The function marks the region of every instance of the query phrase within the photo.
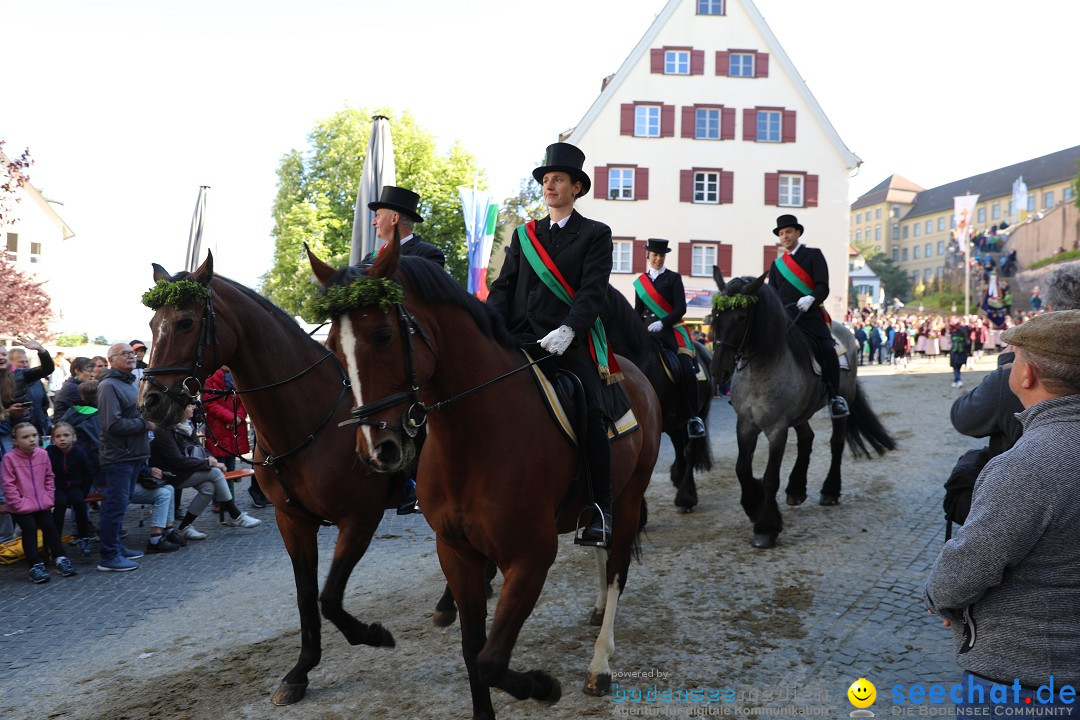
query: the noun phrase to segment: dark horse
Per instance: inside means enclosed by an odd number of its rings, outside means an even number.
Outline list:
[[[689,419],[679,395],[679,388],[665,369],[660,355],[661,345],[654,334],[648,332],[642,321],[624,295],[613,287],[609,286],[603,318],[611,348],[619,355],[629,358],[648,378],[659,398],[663,412],[663,431],[670,437],[674,450],[674,460],[670,468],[670,478],[676,490],[674,502],[680,512],[690,513],[698,502],[694,473],[711,471],[713,463],[708,435],[700,438],[690,438],[687,429]],[[698,360],[706,379],[697,381],[697,414],[708,427],[708,416],[713,395],[713,384],[710,366],[713,356],[702,344],[695,343]]]
[[[143,391],[139,407],[146,418],[162,426],[175,423],[207,377],[222,365],[228,365],[258,434],[255,469],[260,485],[274,502],[277,524],[292,562],[301,624],[301,650],[297,664],[287,673],[271,699],[278,705],[291,704],[303,698],[308,684],[308,672],[321,661],[320,613],[337,626],[351,645],[394,646],[393,636],[380,625],[360,622],[342,608],[342,597],[350,574],[367,549],[385,508],[396,507],[402,495],[400,478],[375,473],[356,460],[353,433],[337,429],[337,423],[348,420],[352,400],[345,371],[327,349],[312,339],[282,310],[248,288],[214,273],[211,255],[196,272],[171,275],[155,264],[154,281],[192,279],[211,291],[208,298],[177,307],[161,306],[152,319],[153,348],[149,370],[152,381]],[[339,532],[329,574],[319,595],[317,533],[323,521],[337,525]]]
[[[733,278],[728,284],[714,265],[714,277],[721,296],[720,309],[714,309],[711,333],[717,345],[713,362],[714,377],[732,377],[731,402],[737,413],[738,458],[735,470],[741,487],[741,505],[754,524],[753,547],[772,548],[783,526],[776,498],[789,427],[796,431],[798,454],[786,488],[787,505],[800,505],[807,496],[807,474],[814,435],[808,421],[828,400],[824,385],[812,368],[813,351],[807,338],[793,324],[774,289],[763,283],[766,276]],[[850,417],[832,420],[831,466],[820,492],[820,505],[838,505],[841,492],[841,464],[845,438],[854,455],[870,457],[866,442],[880,455],[897,446],[870,407],[866,394],[856,379],[855,340],[847,329],[835,321],[831,329],[843,341],[850,371],[841,371],[841,392],[851,409]],[[770,444],[765,474],[760,482],[753,477],[753,457],[759,435],[764,432]]]
[[[328,343],[348,368],[356,396],[357,446],[363,460],[383,472],[401,469],[409,456],[416,425],[427,423],[428,433],[418,467],[417,490],[425,518],[435,532],[439,559],[460,611],[463,654],[467,668],[475,718],[495,718],[489,688],[497,687],[517,698],[556,702],[561,695],[560,683],[544,670],[518,671],[510,669],[511,654],[521,628],[532,611],[558,549],[558,534],[572,532],[587,502],[584,488],[574,484],[579,454],[552,421],[529,370],[513,372],[526,364],[525,357],[499,318],[431,262],[400,255],[395,242],[368,268],[334,269],[309,254],[316,277],[332,291],[343,288],[347,297],[368,298],[336,310]],[[645,376],[623,359],[624,385],[640,426],[612,443],[613,535],[610,551],[595,549],[600,588],[593,612],[604,614],[585,690],[598,695],[610,690],[614,618],[636,543],[642,499],[658,454],[661,423],[659,403]],[[488,558],[502,571],[504,582],[488,635],[483,571]],[[396,287],[403,287],[403,301],[393,296]]]

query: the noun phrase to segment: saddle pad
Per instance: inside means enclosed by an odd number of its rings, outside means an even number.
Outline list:
[[[675,354],[661,350],[659,353],[661,360],[661,364],[664,370],[666,376],[670,382],[675,383],[675,375],[670,364],[676,358]],[[697,381],[702,382],[707,382],[703,362],[696,362],[696,372],[695,376]]]
[[[553,384],[540,369],[539,365],[533,365],[531,369],[541,394],[552,417],[561,431],[571,444],[577,446],[578,440],[570,415],[563,406]],[[617,420],[608,427],[608,440],[615,440],[637,429],[638,422],[631,407]],[[529,362],[534,361],[524,349],[523,353]]]

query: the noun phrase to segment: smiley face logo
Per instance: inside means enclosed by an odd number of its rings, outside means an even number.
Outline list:
[[[876,689],[874,685],[864,678],[860,678],[849,687],[847,695],[851,704],[857,708],[863,709],[868,707],[873,704],[876,698]]]

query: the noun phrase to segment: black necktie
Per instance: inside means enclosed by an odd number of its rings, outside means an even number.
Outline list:
[[[556,241],[559,236],[562,227],[556,223],[551,223],[550,230],[552,241]]]

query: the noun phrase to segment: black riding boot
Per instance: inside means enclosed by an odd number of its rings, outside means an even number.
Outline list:
[[[601,412],[590,410],[588,416],[588,423],[585,444],[586,459],[589,466],[590,488],[593,501],[601,510],[584,530],[581,536],[581,543],[606,547],[610,544],[612,524],[611,470],[610,445],[607,436],[607,424]]]
[[[833,420],[847,417],[850,413],[846,400],[839,392],[839,382],[840,368],[832,338],[828,337],[827,342],[823,339],[819,344],[819,361],[822,366],[822,377],[827,387],[830,399],[830,410]]]
[[[693,359],[687,355],[680,353],[678,357],[680,366],[680,391],[685,409],[686,417],[688,417],[687,431],[690,438],[700,438],[705,436],[706,432],[704,424],[697,414],[697,378]]]

